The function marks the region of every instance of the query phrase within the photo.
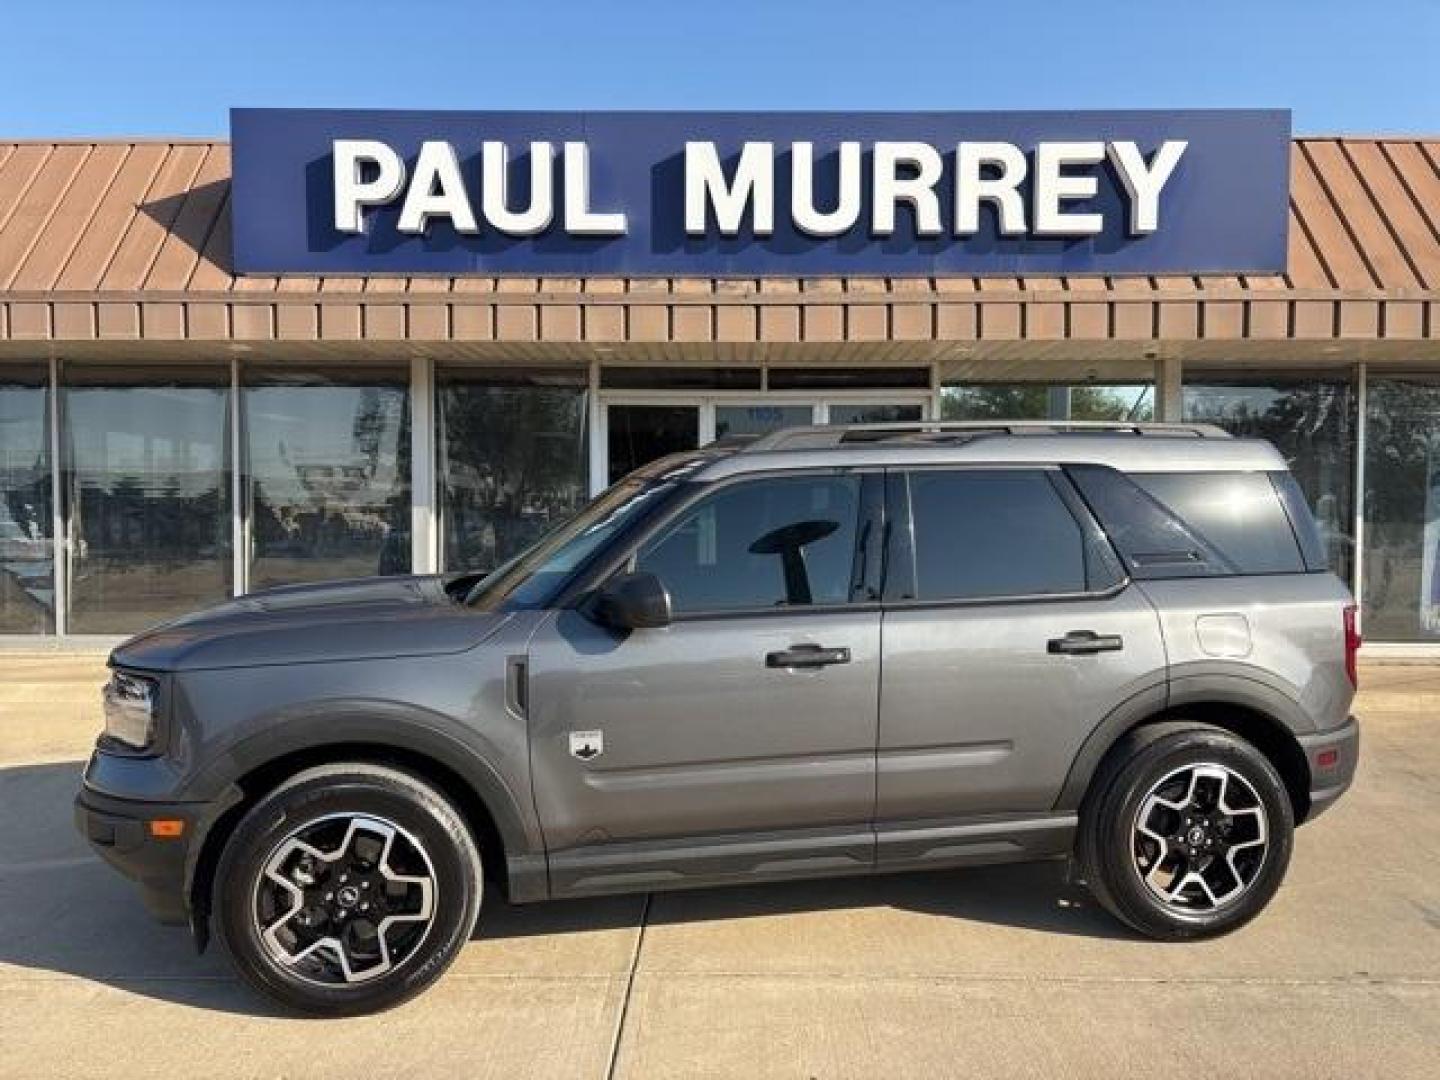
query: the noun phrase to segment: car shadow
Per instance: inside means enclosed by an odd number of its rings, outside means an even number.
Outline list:
[[[239,982],[215,946],[198,956],[185,929],[158,925],[145,910],[134,887],[95,856],[72,826],[72,803],[80,779],[81,761],[0,767],[0,802],[8,828],[0,831],[0,965],[37,972],[72,975],[140,995],[198,1008],[251,1015],[281,1015]],[[647,925],[656,926],[858,908],[894,908],[974,922],[1003,925],[1046,933],[1122,939],[1131,936],[1091,902],[1082,887],[1067,880],[1065,863],[1053,862],[951,871],[756,885],[658,894],[648,906]],[[646,906],[642,897],[631,896],[561,901],[522,906],[490,903],[474,940],[505,941],[636,927]]]

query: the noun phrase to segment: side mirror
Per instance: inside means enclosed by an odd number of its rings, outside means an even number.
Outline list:
[[[648,572],[637,572],[623,575],[616,579],[597,596],[593,608],[596,619],[605,626],[620,630],[647,629],[668,626],[672,620],[671,603],[668,591],[657,576]]]

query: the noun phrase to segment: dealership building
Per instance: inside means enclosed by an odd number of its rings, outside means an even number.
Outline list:
[[[494,567],[627,471],[665,453],[794,424],[950,419],[1204,422],[1272,440],[1290,462],[1326,535],[1334,567],[1360,595],[1369,651],[1420,651],[1440,634],[1440,139],[1291,136],[1285,113],[835,114],[461,114],[236,111],[230,142],[168,139],[0,142],[0,647],[97,644],[235,594],[317,578]]]

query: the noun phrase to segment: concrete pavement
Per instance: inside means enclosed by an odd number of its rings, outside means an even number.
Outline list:
[[[1207,1074],[1276,1077],[1435,1076],[1440,1044],[1440,668],[1368,667],[1361,704],[1365,743],[1358,787],[1334,810],[1300,832],[1288,881],[1269,911],[1241,933],[1213,942],[1163,947],[1128,935],[1049,865],[768,886],[487,909],[479,933],[447,977],[420,1000],[378,1018],[320,1023],[278,1017],[233,979],[218,956],[195,957],[183,932],[153,926],[128,885],[90,856],[71,828],[69,806],[84,753],[98,725],[93,696],[104,672],[95,657],[0,655],[0,884],[0,1077],[376,1075],[506,1077],[659,1077],[1138,1076],[1198,1067]]]

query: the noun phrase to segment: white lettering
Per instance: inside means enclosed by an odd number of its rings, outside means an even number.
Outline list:
[[[482,151],[482,208],[486,220],[499,231],[514,236],[530,236],[539,234],[551,225],[554,214],[553,169],[554,149],[550,142],[531,142],[530,147],[530,203],[524,210],[512,210],[507,203],[508,150],[505,143],[497,141],[485,141]]]
[[[597,212],[590,209],[590,178],[588,145],[583,142],[565,142],[563,149],[564,193],[564,226],[566,231],[576,236],[625,235],[629,226],[624,212]]]
[[[895,229],[895,211],[897,203],[908,203],[914,209],[917,236],[939,236],[942,232],[938,197],[933,189],[944,171],[941,156],[931,144],[915,142],[876,142],[874,149],[872,232],[878,236],[891,236]],[[902,168],[907,172],[913,171],[913,175],[901,175]]]
[[[861,148],[859,142],[847,141],[839,145],[837,198],[835,208],[829,212],[817,209],[814,199],[814,143],[799,142],[792,144],[792,220],[799,231],[814,237],[830,237],[842,235],[852,229],[858,221],[862,205],[861,164]]]
[[[732,182],[727,184],[714,142],[694,141],[685,145],[685,232],[690,235],[704,235],[707,231],[708,209],[713,208],[718,229],[722,236],[734,236],[739,233],[747,205],[753,201],[753,232],[759,236],[772,235],[774,226],[774,169],[773,146],[770,142],[747,142],[743,144]]]
[[[373,140],[335,140],[332,145],[334,168],[334,225],[338,232],[356,234],[364,232],[363,211],[365,207],[382,205],[393,201],[404,186],[406,173],[404,163],[398,154],[384,143]],[[377,169],[374,179],[366,180],[361,177],[367,166]]]
[[[427,141],[422,144],[400,215],[397,227],[401,233],[423,235],[433,217],[448,217],[457,231],[463,234],[479,233],[479,227],[465,190],[456,153],[450,143],[441,141]]]
[[[1157,230],[1159,219],[1159,200],[1161,192],[1188,146],[1188,142],[1183,140],[1167,140],[1160,146],[1148,165],[1135,142],[1116,142],[1109,145],[1108,154],[1130,199],[1128,227],[1130,234],[1137,236],[1147,235]]]
[[[979,232],[979,212],[982,203],[992,203],[996,209],[999,234],[1003,236],[1023,236],[1026,231],[1026,214],[1019,188],[1028,170],[1028,163],[1023,153],[1013,144],[1001,142],[962,142],[957,145],[956,160],[954,233],[958,236],[969,236]],[[994,176],[983,175],[986,167],[995,170]]]
[[[1061,202],[1094,197],[1098,190],[1098,180],[1094,174],[1068,175],[1062,171],[1069,165],[1092,165],[1104,160],[1106,144],[1096,141],[1081,142],[1042,142],[1037,145],[1033,197],[1033,232],[1039,236],[1088,236],[1100,233],[1103,228],[1103,217],[1100,213],[1066,212],[1061,209]]]

